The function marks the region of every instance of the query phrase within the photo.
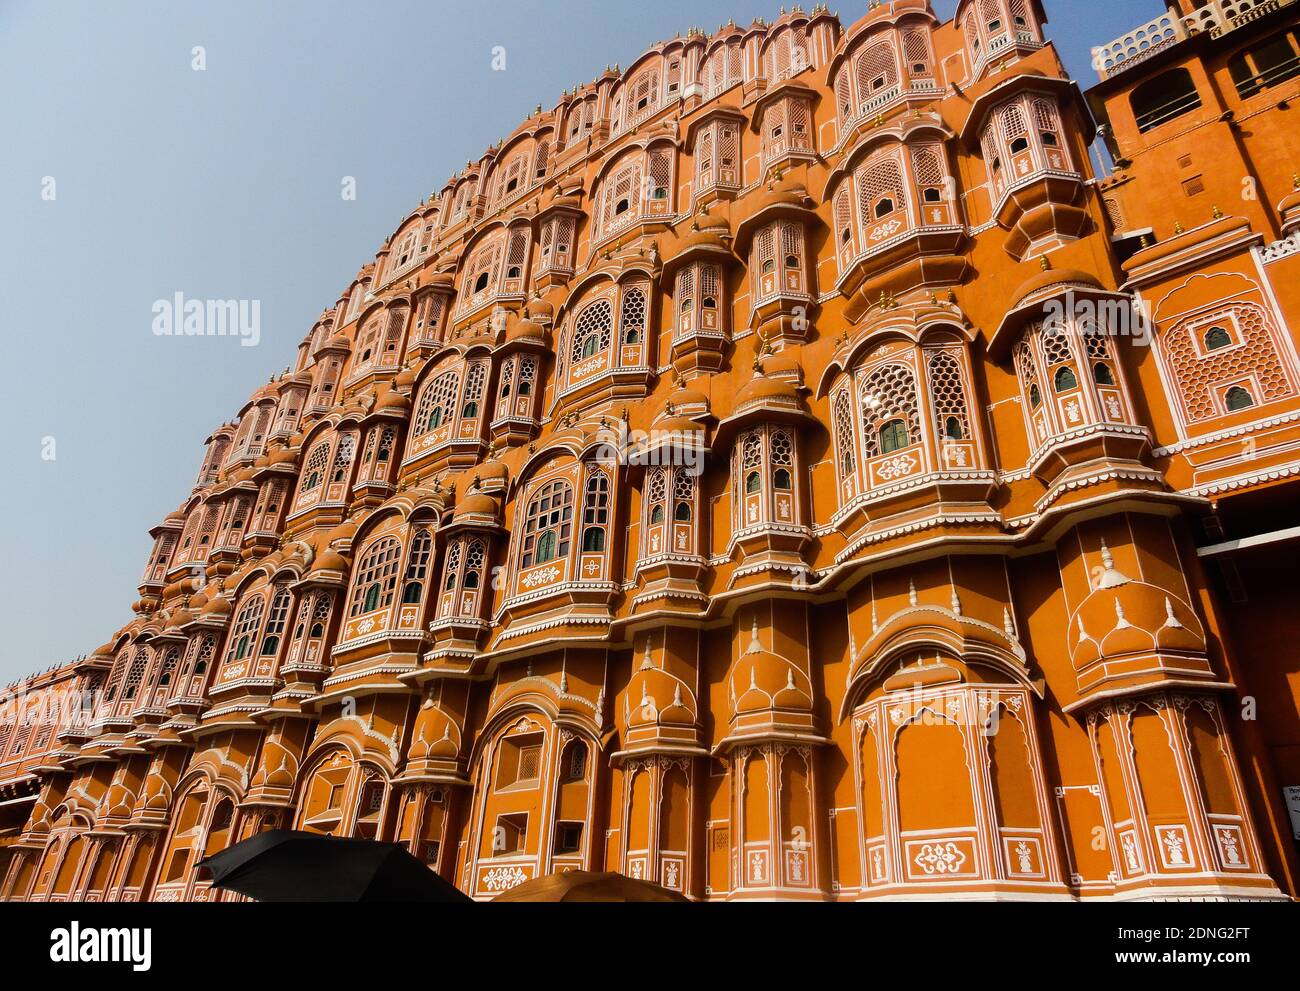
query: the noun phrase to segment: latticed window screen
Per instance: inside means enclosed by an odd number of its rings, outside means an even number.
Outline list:
[[[841,245],[851,244],[853,231],[851,194],[848,184],[844,183],[836,194],[834,208],[836,235]]]
[[[1031,408],[1036,408],[1041,401],[1041,386],[1027,335],[1017,344],[1014,354],[1015,362],[1018,374],[1025,392],[1029,397]]]
[[[838,466],[841,479],[853,476],[856,464],[856,454],[852,420],[853,416],[851,400],[848,390],[843,390],[836,396],[833,406],[833,422]]]
[[[647,308],[646,290],[639,286],[633,286],[623,292],[621,300],[620,323],[620,337],[624,344],[635,344],[644,340],[645,335]]]
[[[481,407],[481,401],[485,385],[487,370],[487,363],[483,361],[476,361],[469,364],[465,380],[461,416],[467,419],[473,419],[479,415]]]
[[[857,178],[860,216],[865,227],[869,227],[874,220],[894,212],[906,203],[901,166],[894,149],[879,151],[858,169]]]
[[[123,702],[132,701],[137,697],[148,665],[149,655],[147,648],[138,648],[135,652],[123,684],[120,698]]]
[[[433,541],[430,532],[423,527],[416,531],[411,541],[405,578],[408,590],[404,594],[404,601],[418,601],[417,597],[427,576],[433,548]]]
[[[559,558],[563,559],[568,554],[571,536],[573,505],[572,489],[566,482],[558,479],[545,484],[529,506],[526,518],[522,549],[521,567],[525,568]]]
[[[609,478],[604,472],[596,471],[588,479],[584,498],[583,515],[583,542],[582,551],[587,552],[599,552],[605,549],[605,536],[604,529],[609,523]]]
[[[782,467],[793,467],[793,438],[789,431],[782,429],[773,432],[771,436],[770,461],[773,466]]]
[[[679,313],[689,312],[693,308],[695,297],[695,266],[686,266],[680,270],[677,279],[675,297],[676,306]]]
[[[441,426],[449,420],[459,385],[460,375],[459,370],[453,369],[441,374],[427,385],[416,410],[414,428],[417,437]]]
[[[596,354],[602,353],[610,347],[612,332],[612,308],[609,300],[603,299],[594,302],[586,307],[577,318],[573,337],[572,360],[575,364]]]
[[[175,677],[181,655],[179,648],[173,647],[166,651],[155,682],[156,686],[161,689],[169,687]]]
[[[927,370],[931,404],[936,426],[936,437],[952,439],[967,439],[971,437],[961,363],[956,355],[948,351],[932,351],[927,358]]]
[[[1070,333],[1063,327],[1052,325],[1044,326],[1039,338],[1045,362],[1050,377],[1058,365],[1067,364],[1074,368],[1075,362]]]
[[[945,182],[945,174],[938,145],[925,145],[912,148],[911,153],[912,164],[915,181],[920,187],[943,187]]]
[[[349,615],[355,616],[391,605],[394,596],[400,555],[400,545],[396,538],[389,536],[377,541],[367,549],[358,567]]]
[[[605,181],[602,211],[601,236],[608,236],[635,220],[639,213],[642,162],[638,160],[626,164]]]
[[[914,76],[929,77],[933,75],[933,67],[925,31],[920,29],[913,29],[905,32],[903,36],[903,50],[909,73]]]
[[[331,482],[338,482],[346,481],[347,471],[351,464],[354,456],[357,438],[355,434],[347,433],[340,440],[331,473]]]
[[[867,47],[859,56],[856,63],[856,76],[859,104],[865,103],[877,95],[885,92],[897,84],[899,79],[896,54],[891,40],[883,40]]]
[[[651,524],[661,521],[666,511],[665,506],[667,483],[666,484],[667,474],[663,468],[655,468],[650,472],[647,490],[647,518]],[[656,509],[659,513],[656,520]]]
[[[1223,386],[1254,379],[1259,386],[1249,385],[1247,390],[1256,404],[1287,398],[1295,394],[1295,386],[1281,362],[1278,352],[1278,338],[1272,320],[1262,308],[1254,304],[1240,302],[1195,323],[1181,322],[1161,340],[1177,383],[1187,422],[1195,423],[1223,414],[1214,397]],[[1241,344],[1207,351],[1197,347],[1193,335],[1203,335],[1213,326],[1232,327],[1234,321]]]
[[[528,234],[526,230],[518,229],[511,232],[506,260],[506,278],[511,279],[517,279],[522,277],[523,267],[526,261],[528,244]]]
[[[893,421],[901,420],[906,431],[908,443],[915,443],[919,438],[917,413],[918,407],[916,383],[912,371],[904,365],[891,363],[875,368],[863,382],[860,395],[863,421],[864,448],[867,458],[874,458],[882,453],[880,429]]]
[[[1025,137],[1028,133],[1024,112],[1019,103],[1012,103],[1003,108],[999,116],[1002,139],[1009,145],[1016,137]]]
[[[836,77],[834,87],[837,108],[841,121],[841,128],[854,117],[850,76],[850,70],[846,67],[840,70]]]
[[[444,591],[450,591],[454,589],[461,564],[464,542],[463,540],[457,540],[450,545],[445,565]]]
[[[466,562],[464,586],[471,589],[481,587],[482,573],[486,558],[485,544],[480,540],[475,540],[470,544],[466,557]]]
[[[648,171],[650,179],[648,194],[651,200],[666,200],[670,198],[670,191],[672,175],[672,154],[668,149],[661,146],[651,150],[648,157],[649,166]]]

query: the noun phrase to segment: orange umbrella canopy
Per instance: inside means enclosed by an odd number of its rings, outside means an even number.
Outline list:
[[[634,879],[618,873],[599,873],[579,871],[570,871],[529,880],[497,896],[495,902],[689,902],[683,895],[647,881]]]

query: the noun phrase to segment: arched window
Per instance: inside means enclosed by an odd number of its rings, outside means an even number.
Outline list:
[[[1030,395],[1031,407],[1036,408],[1042,404],[1041,392],[1037,384],[1035,383],[1030,385]]]
[[[1140,132],[1145,132],[1200,107],[1201,101],[1190,72],[1185,68],[1174,68],[1145,82],[1134,89],[1130,97],[1130,104]]]
[[[1270,38],[1236,54],[1228,62],[1229,70],[1240,97],[1244,99],[1252,96],[1264,89],[1286,81],[1300,73],[1300,44],[1294,31],[1281,32]]]
[[[331,473],[331,480],[334,483],[347,481],[348,470],[352,462],[356,444],[356,436],[352,434],[345,434],[339,443]]]
[[[609,300],[602,299],[594,302],[585,308],[576,320],[572,352],[572,362],[580,362],[608,349],[610,344],[613,320],[612,307]]]
[[[1114,386],[1115,382],[1113,374],[1109,366],[1103,362],[1096,362],[1093,367],[1093,374],[1095,383],[1099,385]]]
[[[606,542],[606,530],[609,514],[609,478],[603,472],[597,471],[591,475],[588,481],[584,500],[583,521],[584,528],[582,545],[584,552],[597,553],[604,551]]]
[[[307,460],[304,470],[304,480],[302,489],[303,493],[311,491],[318,487],[328,460],[330,446],[328,442],[323,442],[313,449]]]
[[[758,471],[752,471],[747,474],[745,488],[747,493],[756,493],[761,491],[761,477]]]
[[[902,363],[888,363],[874,369],[861,385],[860,399],[866,458],[873,458],[908,446],[921,435],[918,419],[918,393],[916,380],[912,371]]]
[[[420,528],[412,539],[408,556],[408,564],[404,580],[402,604],[418,604],[421,599],[432,553],[433,539],[428,529]]]
[[[252,652],[254,640],[261,622],[265,601],[260,593],[253,596],[241,609],[236,619],[232,633],[232,640],[226,660],[240,661]]]
[[[792,487],[792,481],[790,471],[786,468],[776,468],[773,473],[773,486],[775,490],[784,491],[789,491]]]
[[[357,570],[350,615],[355,617],[390,605],[394,597],[400,554],[400,545],[395,537],[385,537],[372,544],[363,556]]]
[[[901,419],[893,419],[882,425],[879,430],[879,446],[882,454],[896,451],[909,446],[910,440],[905,422]]]
[[[1232,387],[1225,395],[1225,405],[1229,413],[1246,409],[1255,406],[1254,400],[1250,393],[1243,387]]]
[[[1206,351],[1213,351],[1230,346],[1232,342],[1231,336],[1223,327],[1216,326],[1209,329],[1205,334],[1204,341]]]
[[[1078,387],[1078,381],[1077,377],[1072,369],[1068,367],[1063,367],[1058,369],[1054,375],[1053,381],[1055,390],[1059,392],[1069,391]]]
[[[274,596],[268,616],[262,642],[260,656],[274,656],[278,651],[287,620],[291,601],[290,591],[281,587]]]
[[[453,410],[455,398],[460,382],[460,370],[452,369],[443,373],[427,384],[419,402],[414,418],[416,435],[421,435],[440,428]]]
[[[481,584],[482,574],[486,558],[486,549],[484,543],[476,540],[470,545],[466,561],[466,567],[463,586],[466,590],[478,589]]]
[[[964,439],[963,429],[960,421],[957,417],[952,416],[945,418],[944,425],[944,436],[949,439],[954,440],[960,440]]]
[[[677,503],[675,510],[674,517],[677,522],[690,522],[692,518],[692,509],[689,502],[682,501]]]
[[[544,485],[529,506],[526,516],[522,550],[521,568],[527,568],[568,555],[572,526],[573,502],[572,488],[565,481],[557,479]]]

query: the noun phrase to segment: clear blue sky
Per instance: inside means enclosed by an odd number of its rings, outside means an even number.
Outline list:
[[[780,4],[766,0],[550,0],[343,3],[338,0],[0,2],[0,290],[6,347],[0,489],[0,683],[93,649],[126,621],[150,543],[147,531],[183,500],[195,479],[204,438],[255,388],[292,361],[299,340],[410,208],[541,103],[551,107],[562,90],[689,28],[775,16]],[[1048,0],[1049,32],[1083,86],[1093,82],[1088,50],[1161,12],[1160,0]],[[230,338],[158,338],[151,333],[152,304],[179,291],[190,297],[260,299],[263,336],[259,347],[240,347]],[[865,13],[865,1],[839,5],[845,24]],[[493,46],[506,48],[507,71],[491,71]],[[343,176],[357,178],[356,201],[339,196]],[[206,49],[206,72],[191,70],[193,47]],[[949,18],[957,0],[934,0],[937,14]],[[54,461],[41,458],[45,437],[55,438]],[[46,176],[55,179],[55,200],[41,198]]]

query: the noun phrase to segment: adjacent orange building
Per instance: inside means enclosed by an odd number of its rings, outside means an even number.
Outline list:
[[[1194,3],[1097,50],[1102,80],[1084,96],[1044,39],[1036,0],[961,0],[953,22],[939,23],[925,0],[871,3],[847,26],[822,7],[673,39],[563,95],[416,207],[301,342],[296,366],[260,389],[208,439],[194,491],[156,528],[133,619],[90,655],[15,689],[18,698],[65,692],[82,718],[33,719],[11,706],[0,739],[0,890],[7,899],[215,900],[198,860],[257,831],[277,826],[397,841],[479,899],[541,874],[586,867],[652,879],[696,899],[1285,898],[1297,895],[1297,847],[1285,789],[1300,785],[1294,549],[1300,446],[1300,233],[1296,5],[1282,0]],[[1097,174],[1094,114],[1116,166]]]

